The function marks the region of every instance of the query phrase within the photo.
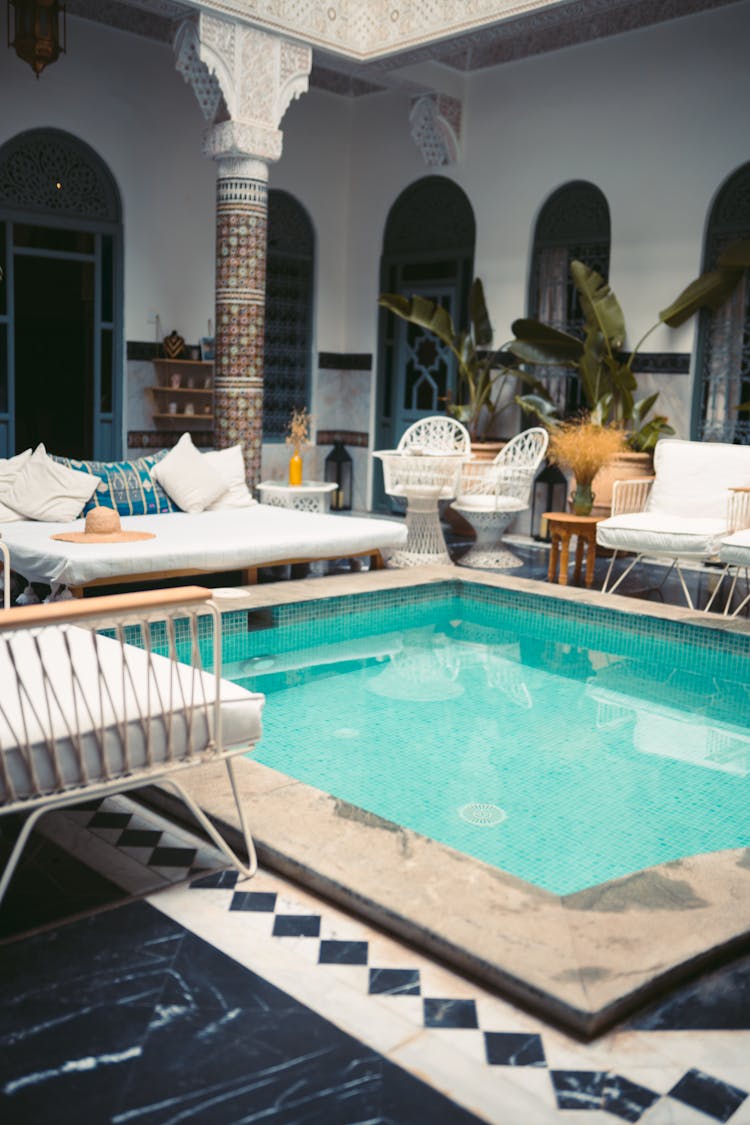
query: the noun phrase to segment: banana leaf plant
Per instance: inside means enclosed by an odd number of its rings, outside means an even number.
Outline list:
[[[505,394],[505,390],[520,383],[540,390],[541,386],[534,376],[519,369],[515,364],[509,365],[499,360],[501,349],[492,350],[493,330],[486,305],[482,281],[477,277],[472,284],[469,296],[469,327],[458,331],[448,310],[431,300],[415,294],[408,298],[400,294],[384,293],[379,296],[378,304],[400,318],[433,334],[447,347],[456,359],[458,384],[456,401],[448,403],[447,412],[467,426],[472,442],[480,441],[493,433],[494,424],[502,413],[514,404],[514,398]]]
[[[592,419],[600,425],[615,424],[625,429],[629,447],[635,451],[651,451],[660,437],[675,432],[664,415],[651,414],[658,397],[657,393],[636,401],[637,380],[633,370],[634,362],[644,342],[660,324],[678,328],[702,308],[717,310],[731,293],[750,264],[750,240],[743,240],[728,247],[720,257],[716,267],[691,282],[670,305],[658,314],[658,319],[640,339],[627,357],[621,356],[626,334],[624,316],[619,302],[607,283],[598,273],[578,260],[571,263],[571,273],[584,316],[583,340],[530,318],[517,319],[511,327],[515,338],[507,347],[524,364],[565,366],[578,371],[585,402]],[[551,429],[562,421],[548,395],[541,389],[530,395],[516,396],[516,401]]]

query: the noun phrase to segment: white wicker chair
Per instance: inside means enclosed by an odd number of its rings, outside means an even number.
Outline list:
[[[731,534],[722,540],[719,551],[719,559],[725,565],[721,577],[731,574],[732,579],[723,611],[725,615],[738,616],[750,602],[749,580],[750,576],[750,488],[737,488],[730,491],[728,523]],[[731,607],[738,580],[744,571],[746,594],[732,612]],[[720,588],[719,582],[707,607],[710,609]]]
[[[467,429],[461,422],[446,415],[436,415],[421,419],[409,426],[402,436],[396,450],[401,453],[428,454],[457,453],[469,455],[471,448],[470,436]]]
[[[492,462],[471,461],[462,467],[460,494],[451,506],[467,520],[476,532],[476,543],[458,560],[460,565],[476,568],[505,569],[522,565],[522,560],[505,546],[502,538],[510,523],[519,513],[530,506],[530,495],[536,472],[547,450],[548,432],[540,427],[534,427],[514,437],[500,452]]]
[[[189,588],[113,596],[12,609],[0,614],[0,814],[15,813],[26,817],[0,878],[1,901],[33,826],[45,812],[90,799],[158,783],[174,789],[218,848],[248,879],[258,867],[252,839],[238,795],[230,757],[251,751],[260,736],[263,697],[221,678],[221,619],[206,589]],[[227,767],[248,859],[240,859],[175,776],[204,762],[223,762]],[[198,634],[210,651],[211,673],[203,670]]]
[[[390,495],[406,499],[407,540],[403,549],[396,551],[389,559],[389,566],[411,566],[429,563],[451,564],[439,518],[439,501],[452,499],[458,492],[462,463],[470,458],[470,435],[462,424],[446,415],[422,418],[406,430],[395,450],[380,451],[373,454],[383,461],[385,491]]]

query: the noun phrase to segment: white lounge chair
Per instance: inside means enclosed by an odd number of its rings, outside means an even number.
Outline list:
[[[2,575],[3,585],[3,608],[8,609],[10,605],[11,579],[11,572],[10,555],[7,546],[2,540],[2,536],[0,533],[0,554],[2,555],[3,567]]]
[[[728,592],[724,608],[724,615],[737,616],[750,602],[750,589],[732,612],[731,607],[736,587],[740,574],[744,572],[746,588],[750,574],[750,489],[746,488],[732,489],[729,512],[730,534],[722,540],[719,551],[719,560],[725,565],[722,579],[727,575],[732,574],[731,586]]]
[[[406,499],[407,541],[403,548],[390,555],[389,565],[406,567],[428,563],[451,564],[439,518],[439,501],[451,499],[457,495],[462,464],[470,457],[470,436],[462,423],[446,415],[436,415],[421,419],[410,426],[402,436],[395,450],[378,451],[373,454],[383,462],[384,489],[390,496]]]
[[[0,880],[1,901],[33,826],[46,811],[158,782],[174,789],[218,848],[248,879],[258,867],[252,840],[235,786],[231,756],[249,752],[260,738],[263,697],[221,678],[221,617],[210,603],[211,592],[193,586],[175,590],[121,595],[6,610],[0,615],[0,812],[26,815]],[[175,777],[185,769],[220,760],[226,763],[248,859],[240,859]],[[203,671],[198,634],[210,651],[211,672]]]
[[[536,472],[547,450],[548,432],[540,427],[534,427],[516,436],[508,442],[492,462],[471,461],[462,467],[460,494],[451,506],[469,522],[476,533],[476,543],[458,560],[460,565],[477,568],[506,569],[523,565],[523,561],[505,546],[502,537],[514,518],[530,506],[530,496]]]
[[[680,565],[683,560],[702,562],[717,556],[721,542],[730,529],[728,510],[731,488],[750,486],[750,447],[667,439],[657,443],[654,456],[655,477],[616,482],[613,491],[612,516],[597,525],[597,544],[614,551],[604,582],[603,592],[614,592],[623,580],[644,557],[669,560],[677,572],[687,604],[694,608]],[[636,556],[610,587],[615,558],[621,552],[631,552]]]

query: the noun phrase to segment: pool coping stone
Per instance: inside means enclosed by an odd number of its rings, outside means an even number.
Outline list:
[[[297,781],[250,758],[234,759],[238,789],[263,863],[438,958],[569,1031],[588,1038],[601,1032],[672,984],[746,944],[750,938],[750,847],[705,854],[666,863],[572,894],[558,896]],[[465,568],[438,566],[316,578],[254,587],[213,590],[214,601],[222,613],[446,581],[465,582],[559,598],[587,605],[733,632],[750,632],[750,623],[624,597]],[[222,765],[183,774],[183,784],[212,817],[238,832],[238,819]]]

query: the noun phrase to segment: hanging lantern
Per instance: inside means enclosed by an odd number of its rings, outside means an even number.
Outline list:
[[[531,535],[537,541],[550,542],[550,537],[547,521],[543,519],[544,512],[563,512],[567,510],[567,478],[555,464],[550,463],[545,465],[535,478],[532,495],[531,520]]]
[[[7,13],[8,44],[13,47],[19,58],[29,63],[38,78],[44,68],[57,60],[60,54],[66,51],[66,34],[65,7],[60,5],[59,0],[8,0]],[[10,40],[11,28],[11,6],[14,10],[13,28],[15,37]],[[63,19],[62,44],[60,40],[60,18],[62,14]]]
[[[331,451],[325,459],[325,481],[336,483],[337,487],[331,497],[331,509],[338,511],[347,511],[352,509],[352,480],[353,466],[352,459],[342,442],[336,440]]]

